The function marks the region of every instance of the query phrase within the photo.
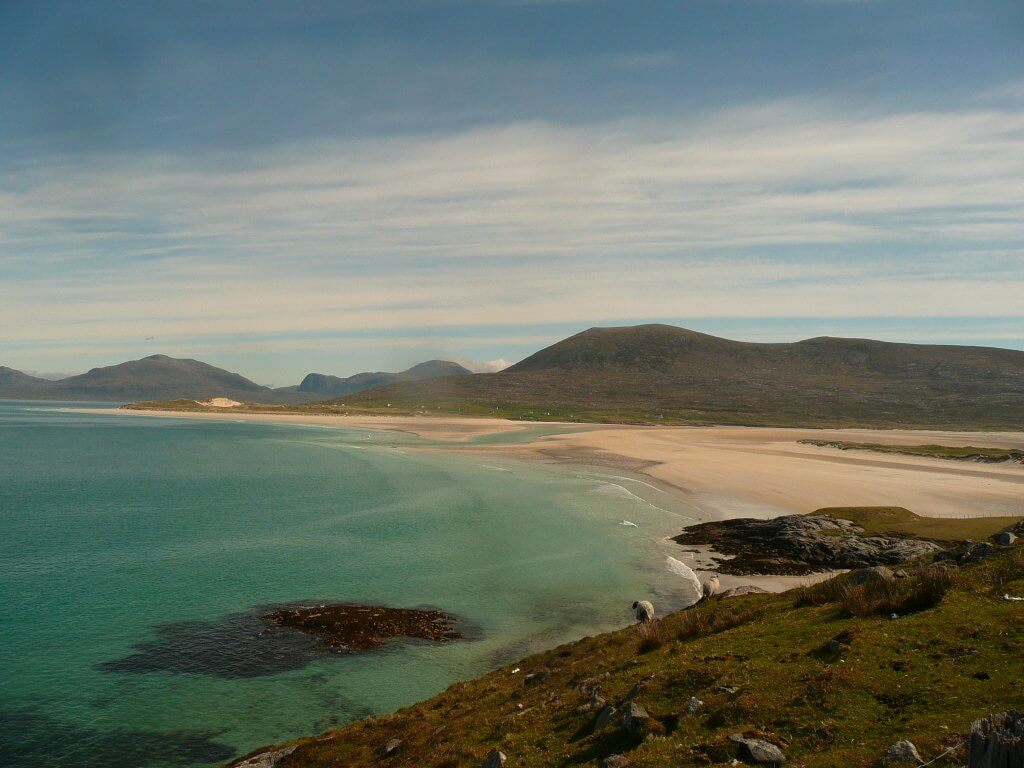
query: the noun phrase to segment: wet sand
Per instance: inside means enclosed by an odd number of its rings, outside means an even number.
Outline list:
[[[990,464],[839,449],[800,444],[803,439],[834,440],[912,445],[916,444],[1024,448],[1024,432],[964,432],[909,430],[764,428],[760,427],[644,427],[624,425],[550,424],[560,432],[509,445],[465,445],[472,438],[533,429],[545,424],[485,418],[437,416],[362,416],[212,412],[129,411],[110,409],[111,414],[252,421],[395,430],[450,444],[451,449],[520,458],[614,469],[643,475],[697,507],[706,521],[739,516],[762,517],[808,512],[826,506],[902,506],[924,516],[956,517],[1024,515],[1024,466],[1018,463]]]

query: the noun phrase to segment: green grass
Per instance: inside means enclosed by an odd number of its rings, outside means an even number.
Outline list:
[[[848,520],[863,528],[866,535],[885,535],[916,538],[943,543],[985,539],[1018,523],[1023,517],[946,518],[922,517],[902,507],[882,507],[830,507],[817,510],[810,514]]]
[[[1024,450],[1015,449],[966,446],[946,446],[933,444],[912,446],[810,439],[798,441],[803,444],[847,450],[863,450],[883,453],[967,461],[977,461],[989,463],[998,463],[1010,461],[1024,462]]]
[[[916,575],[893,598],[912,598],[898,620],[879,614],[892,606],[880,602],[867,610],[852,610],[841,582],[816,589],[817,600],[800,602],[794,593],[744,596],[710,603],[663,618],[655,630],[626,629],[580,640],[502,668],[480,678],[456,684],[434,698],[384,717],[367,719],[304,741],[285,763],[289,768],[323,766],[421,766],[425,768],[477,767],[495,747],[508,754],[508,768],[595,765],[612,752],[628,752],[632,767],[725,765],[735,754],[726,737],[738,731],[757,732],[782,745],[792,765],[808,768],[875,768],[892,742],[910,738],[928,760],[953,747],[935,766],[963,765],[963,753],[956,748],[972,720],[992,712],[1024,708],[1024,678],[1019,661],[1024,650],[1024,605],[1001,599],[1004,592],[1024,596],[1024,552],[1019,548],[979,564],[963,568],[942,585]],[[595,735],[589,731],[595,715],[580,709],[591,697],[584,683],[600,679],[602,697],[617,702],[640,681],[651,680],[637,699],[657,721],[646,740],[635,739],[615,726]],[[542,670],[551,673],[539,683],[524,686],[524,674]],[[685,711],[691,695],[706,703],[696,716]],[[404,742],[394,754],[384,758],[384,745],[394,737]],[[839,650],[828,642],[842,632],[844,640]]]

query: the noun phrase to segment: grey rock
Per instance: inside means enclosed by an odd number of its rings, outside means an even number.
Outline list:
[[[872,582],[887,582],[895,580],[896,577],[892,570],[884,566],[873,566],[873,567],[858,569],[850,572],[847,576],[847,582],[852,585],[859,585]]]
[[[507,758],[505,754],[498,750],[494,750],[489,753],[481,767],[484,768],[503,768],[506,762]]]
[[[997,544],[1004,546],[1010,546],[1017,540],[1017,536],[1013,533],[1009,531],[1005,531],[996,535],[995,540]]]
[[[605,705],[599,712],[595,720],[593,728],[593,732],[598,732],[604,729],[610,725],[618,714],[618,710],[613,705]]]
[[[803,515],[788,515],[766,520],[739,518],[691,526],[673,540],[680,544],[711,543],[716,550],[728,553],[742,553],[735,560],[743,564],[742,568],[736,566],[732,559],[728,573],[808,573],[815,570],[866,568],[879,565],[896,566],[923,555],[938,552],[941,548],[934,543],[915,539],[879,536],[865,536],[862,528],[847,520],[825,516]]]
[[[627,694],[622,704],[626,704],[636,698],[654,679],[655,675],[651,675],[636,683]]]
[[[958,565],[978,562],[998,552],[997,546],[989,542],[980,542],[966,541],[948,550],[940,552],[934,557],[937,562],[950,561]]]
[[[235,765],[235,768],[276,768],[282,759],[293,753],[297,747],[293,746],[278,750],[261,753]]]
[[[650,716],[644,707],[635,702],[630,702],[623,716],[623,725],[626,730],[632,734],[636,734],[642,730],[650,720]]]
[[[918,764],[922,763],[923,761],[915,745],[911,742],[907,740],[903,740],[894,744],[887,750],[886,759],[891,762],[913,763]]]
[[[580,681],[579,686],[580,690],[584,693],[590,693],[592,689],[598,688],[600,684],[610,677],[610,673],[606,672],[590,677]]]
[[[719,597],[723,599],[751,594],[769,594],[769,591],[754,585],[744,585],[728,589],[720,593]]]
[[[759,764],[780,765],[786,761],[784,754],[777,746],[761,739],[748,738],[741,734],[732,734],[728,738],[738,745],[738,757],[745,762],[753,764]]]
[[[391,754],[398,750],[402,743],[402,739],[394,738],[387,742],[384,752],[387,755]]]
[[[537,684],[547,679],[551,675],[550,671],[544,670],[539,671],[526,674],[523,679],[525,687]]]
[[[624,768],[629,765],[629,760],[625,755],[619,754],[614,754],[604,758],[601,762],[601,768]]]
[[[588,702],[578,707],[576,711],[580,713],[593,712],[597,712],[606,706],[607,702],[604,698],[598,695],[595,690]]]
[[[692,715],[699,713],[704,707],[704,702],[692,695],[686,707],[688,713]]]

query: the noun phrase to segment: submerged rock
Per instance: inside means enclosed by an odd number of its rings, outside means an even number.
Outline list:
[[[455,626],[455,618],[441,611],[432,609],[413,609],[354,604],[319,604],[283,607],[260,617],[262,621],[312,635],[328,646],[356,650],[365,650],[381,646],[385,640],[396,637],[407,637],[444,642],[463,637]]]

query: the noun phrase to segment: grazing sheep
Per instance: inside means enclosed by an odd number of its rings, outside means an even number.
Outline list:
[[[718,575],[714,575],[703,583],[703,599],[708,599],[714,596],[719,591],[720,585],[720,581]]]
[[[649,623],[654,621],[655,615],[653,605],[648,601],[633,602],[632,607],[635,613],[636,619],[641,623]]]

